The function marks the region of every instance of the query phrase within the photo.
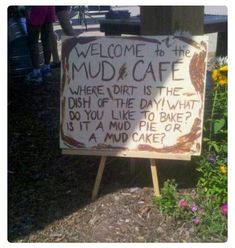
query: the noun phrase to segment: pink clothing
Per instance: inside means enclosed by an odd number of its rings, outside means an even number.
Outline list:
[[[53,6],[32,6],[32,7],[29,13],[28,14],[28,20],[31,25],[36,26],[40,26],[44,24],[51,23],[55,21],[55,7]]]

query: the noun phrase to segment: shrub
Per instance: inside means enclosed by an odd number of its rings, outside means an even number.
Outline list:
[[[206,195],[211,196],[214,200],[215,204],[221,204],[227,203],[227,72],[228,68],[226,59],[218,58],[216,61],[214,68],[211,73],[213,86],[212,101],[212,107],[210,117],[204,121],[204,136],[203,151],[202,155],[198,160],[197,164],[197,168],[199,175],[198,188]]]
[[[177,190],[177,184],[172,180],[167,180],[164,184],[159,198],[155,198],[155,202],[163,213],[173,216],[176,220],[180,220],[190,222],[194,225],[199,237],[203,240],[209,240],[213,237],[221,241],[225,241],[227,232],[227,213],[228,209],[227,200],[227,118],[227,58],[218,58],[215,62],[211,75],[213,85],[212,88],[212,106],[210,116],[204,122],[204,129],[203,148],[202,155],[196,159],[197,166],[197,170],[199,173],[199,178],[196,190],[187,195],[180,194]]]

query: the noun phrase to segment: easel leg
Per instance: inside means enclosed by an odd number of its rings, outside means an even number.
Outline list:
[[[99,189],[103,173],[105,165],[106,160],[107,158],[106,156],[102,156],[100,162],[96,178],[94,186],[92,193],[92,201],[96,199]]]
[[[154,159],[150,159],[151,170],[153,185],[154,191],[154,195],[158,197],[160,196],[159,182],[158,179],[157,168],[156,161]]]

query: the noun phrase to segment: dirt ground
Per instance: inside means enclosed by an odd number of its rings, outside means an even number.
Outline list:
[[[92,242],[201,242],[196,233],[192,223],[177,222],[172,218],[163,216],[152,201],[153,192],[150,171],[149,160],[136,159],[136,169],[135,174],[130,174],[129,159],[125,158],[109,158],[106,165],[98,198],[95,202],[91,202],[91,194],[98,167],[99,158],[88,156],[72,156],[62,155],[59,146],[59,90],[60,72],[56,68],[52,80],[42,85],[30,85],[21,80],[15,82],[9,79],[8,88],[8,217],[8,241],[13,242],[77,242],[81,243]],[[188,192],[195,187],[197,177],[194,164],[187,162],[158,161],[158,170],[161,186],[166,179],[174,177],[181,190]]]

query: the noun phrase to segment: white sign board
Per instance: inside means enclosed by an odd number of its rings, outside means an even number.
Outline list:
[[[186,37],[178,36],[159,36],[155,37],[90,37],[68,38],[62,44],[61,98],[61,111],[60,144],[65,153],[72,150],[76,154],[104,155],[155,158],[182,158],[200,154],[201,148],[205,87],[206,64],[207,58],[207,37],[201,36]]]

